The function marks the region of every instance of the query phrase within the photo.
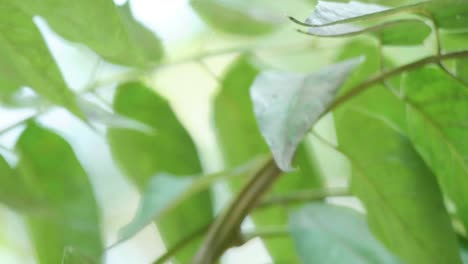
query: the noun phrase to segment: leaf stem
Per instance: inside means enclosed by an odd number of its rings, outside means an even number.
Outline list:
[[[337,188],[335,189],[311,190],[297,192],[281,195],[273,196],[262,201],[255,207],[259,208],[263,208],[268,207],[275,205],[285,205],[294,203],[298,203],[316,201],[321,200],[325,198],[330,197],[350,196],[351,194],[347,188]]]
[[[216,218],[209,230],[207,235],[191,263],[194,264],[212,264],[219,258],[226,248],[231,246],[232,241],[238,241],[240,230],[240,225],[246,216],[255,206],[259,198],[273,183],[282,173],[271,157],[268,162],[257,172],[247,184],[218,218]]]
[[[437,63],[443,60],[448,59],[459,58],[464,57],[468,57],[468,50],[461,50],[463,51],[452,52],[444,54],[439,54],[426,57],[408,64],[403,65],[394,69],[383,72],[380,74],[376,75],[357,85],[352,88],[346,93],[334,101],[327,109],[323,114],[324,114],[335,109],[344,103],[365,91],[369,88],[389,78],[400,74],[406,71],[412,70],[428,64]]]

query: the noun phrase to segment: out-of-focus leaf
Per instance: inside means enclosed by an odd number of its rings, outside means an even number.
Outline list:
[[[260,166],[264,164],[264,159],[255,159],[255,160],[235,169],[212,174],[201,177],[182,177],[174,176],[162,173],[151,178],[148,187],[144,193],[139,206],[139,209],[131,222],[119,231],[119,240],[116,242],[119,243],[134,236],[138,232],[153,221],[158,220],[178,209],[181,204],[195,195],[208,189],[217,181],[222,179],[226,180],[234,176],[249,175],[257,171]]]
[[[435,67],[425,67],[408,73],[404,80],[404,93],[408,103],[407,115],[409,132],[412,141],[418,151],[428,165],[436,174],[444,192],[454,203],[465,228],[468,228],[468,191],[468,135],[467,129],[468,115],[468,90],[464,85],[448,76],[441,70]]]
[[[61,263],[64,264],[97,264],[98,262],[94,260],[94,259],[79,252],[75,249],[70,247],[66,247],[64,253],[63,258]]]
[[[40,33],[32,21],[32,17],[16,6],[19,1],[0,1],[0,96],[7,99],[22,86],[28,86],[35,90],[40,95],[54,103],[65,107],[75,114],[81,117],[81,113],[75,102],[73,93],[67,87],[56,64],[49,51]]]
[[[324,111],[333,100],[337,91],[356,66],[361,62],[361,58],[355,58],[325,68],[317,72],[306,75],[289,72],[271,71],[261,73],[256,79],[251,88],[251,96],[257,121],[262,134],[268,144],[278,166],[285,171],[292,170],[291,162],[299,143]]]
[[[261,16],[247,10],[238,9],[218,0],[191,0],[190,2],[192,7],[204,21],[206,23],[212,28],[229,33],[243,35],[261,35],[270,33],[276,29],[279,25],[278,21],[265,15]]]
[[[303,263],[344,264],[369,264],[400,263],[397,258],[385,249],[374,237],[371,233],[363,216],[351,209],[344,207],[316,203],[305,206],[291,215],[289,223],[289,229],[295,242],[298,253]]]
[[[140,23],[136,21],[131,12],[129,1],[118,9],[119,10],[123,24],[125,25],[125,29],[133,43],[135,50],[134,51],[140,58],[143,64],[145,61],[149,63],[153,62],[154,63],[160,61],[163,56],[163,47],[161,41],[156,37],[155,33],[151,31],[145,27]]]
[[[22,178],[18,176],[15,172],[5,160],[0,154],[0,202],[15,210],[18,210],[24,212],[40,212],[41,210],[48,209],[38,201],[36,201],[34,196],[26,191],[24,182]]]
[[[70,41],[82,43],[86,45],[104,58],[112,62],[125,65],[142,67],[159,62],[163,54],[161,43],[153,33],[132,18],[128,5],[118,8],[112,0],[73,0],[69,1],[51,0],[38,1],[32,0],[25,0],[23,1],[16,1],[19,6],[31,15],[39,15],[43,17],[54,31]]]
[[[104,109],[98,105],[79,96],[77,101],[80,108],[88,120],[97,122],[100,124],[106,125],[107,127],[118,128],[125,128],[137,130],[146,133],[152,133],[153,129],[149,126],[141,122],[132,119],[122,115],[108,111]]]
[[[435,177],[414,149],[410,141],[406,136],[405,104],[391,92],[378,84],[335,111],[336,127],[340,148],[350,159],[352,166],[351,190],[363,202],[368,214],[369,226],[376,237],[382,241],[385,246],[407,263],[460,263],[458,247],[449,217],[444,206],[442,195]],[[345,86],[345,91],[380,70],[379,52],[375,45],[354,42],[349,44],[341,53],[339,60],[365,54],[366,60]]]
[[[389,8],[381,5],[361,3],[356,1],[352,1],[345,3],[323,1],[319,1],[316,7],[310,16],[306,19],[305,23],[312,27],[312,34],[316,28],[324,27],[330,30],[339,32],[343,34],[348,31],[351,32],[358,30],[357,26],[348,23],[355,22],[360,22],[369,21],[382,18],[387,18],[395,14],[408,13],[429,15],[434,20],[438,27],[443,28],[455,28],[459,29],[468,27],[468,6],[464,0],[449,0],[445,1],[427,1],[395,8]]]
[[[189,175],[195,175],[201,173],[201,167],[194,143],[187,132],[175,116],[167,101],[140,83],[126,83],[118,87],[114,102],[114,109],[117,113],[139,121],[151,127],[154,132],[149,134],[134,130],[111,128],[108,133],[108,138],[114,158],[125,172],[141,191],[147,189],[153,176],[159,173],[168,173],[182,177]],[[180,205],[177,211],[156,222],[167,246],[170,247],[192,232],[212,221],[212,208],[210,196],[207,190],[194,196]],[[181,252],[177,257],[183,263],[187,262],[196,250],[198,245],[194,244]],[[165,200],[163,193],[157,198]]]
[[[268,147],[265,143],[258,129],[253,111],[253,107],[249,95],[249,89],[259,71],[249,60],[247,56],[240,56],[229,68],[222,80],[219,94],[215,97],[214,108],[214,119],[217,133],[226,166],[233,167],[243,164],[254,157],[260,154],[268,153]],[[318,189],[322,188],[322,181],[319,170],[314,158],[305,145],[301,145],[296,156],[296,165],[300,168],[296,171],[282,176],[275,184],[269,193],[273,195],[303,190]],[[297,263],[298,259],[294,251],[293,244],[289,237],[268,238],[264,242],[275,263]],[[285,225],[287,221],[287,210],[283,208],[269,208],[253,212],[252,219],[257,227]],[[232,182],[231,186],[235,191],[240,187],[238,182]]]
[[[58,135],[31,122],[20,137],[16,147],[20,156],[20,160],[16,170],[25,183],[25,190],[47,206],[47,212],[41,214],[35,213],[24,214],[26,219],[40,264],[61,263],[65,247],[72,247],[89,256],[99,259],[103,249],[101,237],[99,210],[88,178],[68,143]]]

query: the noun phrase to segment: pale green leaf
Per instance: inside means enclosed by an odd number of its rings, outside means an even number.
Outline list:
[[[230,65],[220,84],[220,90],[214,101],[214,121],[216,132],[224,158],[226,166],[234,167],[244,163],[260,154],[268,153],[268,147],[265,143],[258,129],[253,111],[253,107],[249,95],[249,89],[260,70],[252,64],[247,56],[241,56]],[[275,184],[269,194],[276,195],[304,190],[318,189],[322,188],[322,181],[319,169],[314,158],[306,145],[301,145],[296,156],[295,164],[300,168],[296,171],[282,176]],[[277,237],[263,241],[275,263],[297,263],[298,259],[294,251],[293,243],[289,237]],[[256,227],[286,225],[288,212],[286,208],[269,208],[254,211],[251,215]],[[232,181],[231,186],[236,192],[242,184]]]
[[[267,16],[257,15],[247,10],[239,9],[217,0],[191,0],[190,3],[192,7],[198,14],[209,26],[224,32],[242,35],[261,35],[270,33],[276,29],[279,25],[278,21]]]
[[[69,1],[53,0],[36,1],[32,0],[24,0],[22,1],[16,1],[18,5],[32,16],[39,15],[45,19],[53,30],[63,37],[74,42],[83,43],[107,60],[116,63],[125,65],[142,67],[157,63],[162,57],[163,53],[161,44],[157,37],[149,30],[133,19],[128,6],[117,7],[112,0],[73,0]]]
[[[34,123],[30,123],[20,137],[16,146],[20,159],[17,170],[25,184],[26,191],[48,207],[46,212],[24,214],[40,264],[61,263],[64,247],[72,247],[89,256],[100,258],[103,248],[101,235],[99,210],[88,178],[68,143],[58,135]]]
[[[256,79],[251,88],[251,96],[257,121],[261,132],[267,143],[279,167],[286,172],[292,170],[291,162],[298,145],[335,97],[337,91],[355,67],[361,62],[361,58],[357,58],[326,67],[317,72],[305,75],[290,72],[272,71],[262,72]]]
[[[435,177],[415,150],[406,135],[405,104],[389,90],[379,84],[357,97],[349,101],[334,112],[338,139],[340,148],[350,160],[352,167],[351,191],[363,202],[368,214],[368,222],[373,233],[389,249],[407,263],[461,263],[456,238]],[[346,90],[379,71],[380,65],[379,51],[375,45],[356,42],[347,45],[338,59],[340,60],[365,54],[366,60],[345,86]]]
[[[319,203],[315,203],[306,206],[295,212],[291,215],[289,223],[289,229],[295,242],[298,254],[304,263],[339,264],[389,264],[400,263],[397,258],[387,251],[374,237],[371,233],[363,216],[351,209],[344,207],[329,205]]]
[[[148,88],[139,83],[128,83],[118,86],[114,100],[114,109],[116,113],[141,122],[153,129],[153,133],[144,133],[140,131],[128,129],[113,128],[108,131],[108,140],[110,144],[113,156],[123,170],[142,192],[149,186],[151,178],[159,173],[168,173],[181,177],[200,174],[201,166],[194,143],[185,129],[179,122],[167,101]],[[209,191],[204,191],[183,202],[172,214],[156,222],[167,247],[170,247],[192,232],[211,222],[212,218],[212,206]],[[198,245],[194,244],[179,254],[178,259],[183,263],[192,257]]]
[[[437,67],[426,67],[409,73],[404,80],[404,88],[405,96],[408,102],[407,117],[411,140],[428,165],[435,173],[445,193],[455,204],[458,213],[465,227],[468,228],[468,178],[468,132],[467,128],[468,116],[468,90],[464,85],[447,75]]]
[[[40,95],[54,103],[65,107],[75,114],[81,116],[80,110],[77,107],[73,93],[69,90],[62,77],[60,72],[45,43],[39,31],[34,24],[31,16],[20,9],[16,5],[18,1],[0,1],[0,96],[7,99],[18,89],[22,86],[27,86],[32,88]]]

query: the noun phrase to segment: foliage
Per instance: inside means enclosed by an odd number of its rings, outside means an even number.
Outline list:
[[[200,264],[215,263],[230,248],[243,245],[255,236],[262,239],[274,263],[468,263],[468,34],[468,4],[465,0],[395,1],[290,1],[275,5],[273,1],[191,0],[189,5],[220,43],[233,42],[236,47],[200,53],[178,60],[172,58],[165,43],[133,16],[130,2],[118,7],[112,0],[60,1],[0,0],[0,102],[3,109],[34,109],[34,114],[0,130],[1,138],[16,129],[19,133],[13,148],[0,146],[0,202],[21,216],[29,233],[38,263],[104,263],[106,250],[135,236],[146,226],[155,223],[168,251],[154,263],[175,262]],[[43,122],[42,116],[52,109],[66,110],[107,142],[115,164],[141,195],[140,205],[132,221],[122,227],[116,240],[109,245],[104,244],[102,214],[92,180],[72,141]],[[211,106],[213,130],[225,170],[209,174],[205,168],[213,161],[201,150],[203,146],[174,107],[174,102],[160,91],[160,71],[191,63],[206,71],[219,87]],[[63,41],[86,46],[103,63],[119,65],[126,70],[105,84],[97,80],[81,91],[72,90],[35,20],[39,15]],[[343,156],[349,165],[349,177],[340,177],[341,182],[349,182],[344,191],[334,187],[325,152],[333,150],[332,163]],[[214,207],[220,200],[213,190],[218,183],[226,183],[233,194],[218,214]],[[326,199],[337,196],[357,199],[364,210],[333,205]],[[208,59],[230,54],[232,58],[220,76],[212,68]],[[311,13],[304,21],[293,18],[284,19],[283,10],[300,10],[310,6]],[[249,232],[240,227],[248,215],[256,228]],[[24,89],[31,89],[34,104],[21,97]],[[99,92],[110,85],[114,94],[103,99]],[[274,51],[265,59],[263,51]],[[201,89],[194,81],[192,89]],[[331,128],[324,132],[322,124]]]

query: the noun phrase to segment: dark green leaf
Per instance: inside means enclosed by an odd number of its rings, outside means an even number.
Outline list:
[[[363,216],[351,209],[343,207],[328,205],[319,203],[315,203],[302,208],[291,215],[289,223],[289,228],[296,245],[297,250],[300,257],[304,263],[339,264],[371,264],[400,263],[397,259],[382,246],[372,235]]]
[[[350,160],[352,165],[352,176],[351,187],[354,194],[363,202],[368,213],[368,219],[371,230],[383,244],[407,263],[460,263],[457,244],[450,220],[444,206],[442,196],[435,177],[419,156],[406,136],[405,105],[388,89],[377,85],[350,101],[335,111],[336,128],[340,147]],[[347,89],[378,71],[380,66],[379,52],[375,46],[356,42],[347,45],[339,59],[351,58],[360,55],[366,55],[366,62],[356,72],[345,88]]]
[[[162,47],[159,41],[155,35],[136,21],[132,17],[128,6],[117,8],[112,0],[73,0],[69,1],[53,0],[36,1],[32,0],[16,1],[20,7],[31,15],[39,15],[46,19],[50,27],[56,32],[68,40],[75,42],[83,43],[100,55],[111,62],[132,66],[137,66],[141,67],[156,63],[162,58]]]
[[[361,62],[360,58],[350,60],[327,67],[317,72],[306,75],[289,72],[271,71],[261,73],[256,79],[251,88],[251,96],[257,121],[262,134],[268,144],[278,166],[285,171],[292,170],[291,163],[297,147],[307,133],[333,100],[337,91],[356,66]]]
[[[223,154],[226,166],[234,167],[244,163],[260,154],[268,153],[268,148],[261,136],[253,113],[253,107],[249,95],[249,89],[259,71],[246,57],[242,56],[230,66],[221,83],[221,90],[214,100],[214,118],[217,134]],[[296,163],[299,168],[296,172],[287,174],[280,178],[275,184],[270,192],[272,194],[278,194],[303,190],[318,189],[322,187],[322,182],[317,164],[305,145],[301,145],[296,156]],[[291,239],[286,237],[268,239],[264,242],[275,263],[298,263]],[[252,218],[257,226],[273,226],[286,224],[288,211],[283,208],[268,208],[253,213]],[[239,187],[238,182],[233,182],[232,186],[236,191]]]
[[[114,109],[118,114],[123,115],[148,125],[153,129],[154,133],[145,133],[135,130],[111,128],[108,133],[108,138],[111,148],[114,157],[124,171],[142,192],[149,187],[151,178],[159,173],[168,173],[182,177],[186,175],[195,175],[201,173],[201,167],[194,144],[188,133],[180,123],[166,100],[162,98],[148,88],[139,83],[127,83],[118,87],[114,102]],[[210,222],[212,218],[211,200],[208,191],[204,191],[181,204],[174,213],[156,222],[168,247],[172,246],[187,235]],[[193,245],[178,255],[180,261],[184,263],[194,254],[197,245]]]
[[[48,49],[40,33],[32,21],[32,17],[24,12],[16,6],[16,3],[22,1],[0,1],[0,96],[8,99],[16,90],[22,86],[29,86],[39,94],[52,102],[67,108],[73,113],[81,117],[81,113],[76,104],[73,93],[68,89],[54,60],[50,54]]]
[[[25,214],[26,219],[37,254],[40,263],[44,264],[55,263],[61,263],[64,247],[72,247],[89,256],[99,259],[103,249],[101,234],[98,208],[88,177],[67,142],[58,135],[31,122],[20,137],[16,147],[20,156],[20,161],[17,168],[25,184],[27,193],[34,195],[35,199],[47,205],[47,211],[42,213],[33,213]]]
[[[418,151],[437,176],[445,193],[455,204],[459,215],[466,229],[468,226],[468,191],[468,136],[467,128],[468,114],[468,89],[460,83],[448,76],[441,70],[435,67],[427,67],[408,73],[404,81],[404,92],[409,105],[407,115],[410,136]]]
[[[229,33],[243,35],[260,35],[270,33],[276,29],[279,25],[278,21],[273,20],[267,16],[264,17],[253,14],[247,10],[242,10],[228,5],[228,4],[218,0],[191,0],[190,3],[193,8],[203,20],[206,23],[211,27]]]

